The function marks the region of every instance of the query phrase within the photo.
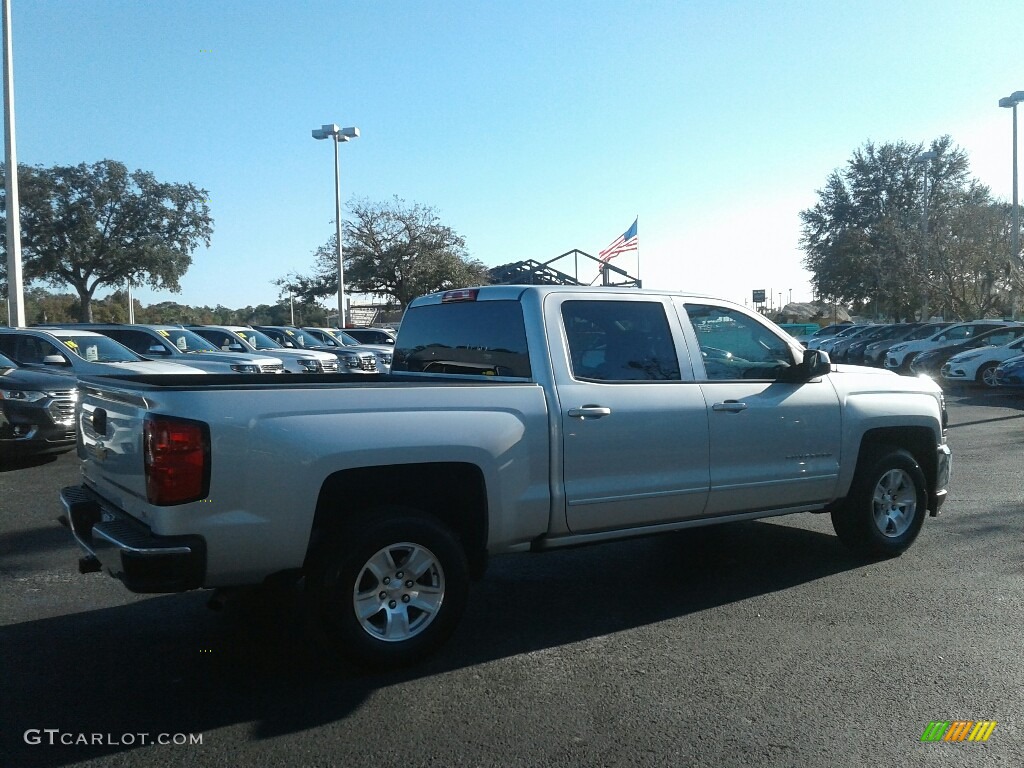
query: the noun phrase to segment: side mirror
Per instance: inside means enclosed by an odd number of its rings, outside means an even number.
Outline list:
[[[166,356],[170,354],[163,346],[158,344],[154,344],[148,348],[146,354],[151,355],[161,355]]]
[[[70,364],[60,355],[54,354],[52,355],[48,355],[43,357],[42,361],[44,365],[65,366]]]
[[[815,378],[830,373],[831,369],[831,363],[827,353],[820,350],[805,350],[802,362],[798,367],[803,370],[807,379]]]
[[[828,374],[831,370],[831,363],[826,352],[814,348],[814,350],[804,350],[801,363],[783,371],[777,380],[787,383],[796,383],[808,381],[814,378]]]

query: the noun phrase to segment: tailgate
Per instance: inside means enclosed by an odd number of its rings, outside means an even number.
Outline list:
[[[82,382],[80,386],[80,406],[77,419],[78,441],[78,453],[83,462],[82,468],[85,481],[110,502],[133,515],[145,517],[146,487],[143,447],[143,426],[145,417],[150,408],[150,402],[139,393],[113,386],[95,384],[94,378],[88,383]]]

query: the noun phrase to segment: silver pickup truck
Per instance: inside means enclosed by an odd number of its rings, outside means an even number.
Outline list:
[[[340,648],[362,663],[383,667],[408,663],[439,646],[454,629],[465,607],[471,579],[482,576],[489,555],[543,550],[698,526],[801,512],[829,512],[840,540],[866,557],[897,556],[914,542],[928,513],[937,514],[947,492],[950,465],[944,397],[935,383],[868,368],[832,365],[825,353],[806,349],[762,316],[734,304],[705,297],[626,289],[493,286],[430,295],[413,301],[400,327],[391,374],[351,378],[326,375],[296,377],[242,376],[83,378],[78,416],[78,450],[83,463],[83,483],[61,491],[68,521],[82,549],[82,572],[104,569],[138,593],[236,587],[288,576],[301,580],[318,615]]]

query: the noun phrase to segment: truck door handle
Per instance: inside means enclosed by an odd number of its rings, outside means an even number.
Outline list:
[[[611,415],[611,408],[594,405],[585,405],[578,408],[571,408],[567,411],[568,416],[582,419],[591,418],[598,418]]]
[[[748,404],[734,400],[728,400],[720,403],[716,403],[712,405],[712,410],[720,412],[739,412],[745,410]]]

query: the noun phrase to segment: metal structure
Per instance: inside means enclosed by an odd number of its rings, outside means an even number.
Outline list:
[[[632,275],[620,268],[578,249],[573,249],[545,262],[541,262],[531,259],[500,265],[489,270],[489,276],[492,284],[513,285],[591,285],[599,279],[602,285],[612,287],[642,287],[640,278]],[[598,266],[598,276],[588,284],[580,279],[581,258],[585,267],[589,266],[590,261]],[[571,273],[563,260],[572,259]],[[551,266],[562,261],[558,268]]]

